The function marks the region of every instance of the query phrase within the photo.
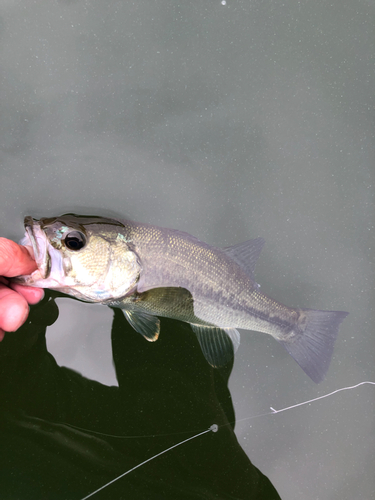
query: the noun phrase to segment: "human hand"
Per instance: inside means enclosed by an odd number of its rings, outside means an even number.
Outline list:
[[[37,288],[29,287],[9,282],[6,278],[32,273],[37,267],[36,263],[25,246],[21,246],[14,242],[5,238],[0,238],[0,342],[4,337],[6,331],[16,331],[27,319],[29,312],[28,304],[36,304],[44,297],[44,290]]]

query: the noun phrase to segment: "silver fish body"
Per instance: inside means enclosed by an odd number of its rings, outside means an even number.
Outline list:
[[[348,313],[339,311],[319,311],[287,307],[263,294],[254,279],[253,271],[264,242],[259,238],[225,248],[215,248],[184,232],[128,221],[68,214],[58,217],[35,220],[30,217],[25,218],[26,235],[20,244],[32,245],[38,268],[32,275],[16,277],[16,281],[31,286],[55,289],[83,300],[121,308],[131,325],[149,341],[158,339],[160,328],[159,315],[189,322],[197,336],[206,359],[215,367],[225,364],[239,345],[239,335],[237,328],[260,331],[271,335],[282,344],[310,377],[316,382],[322,380],[329,366],[339,325]]]

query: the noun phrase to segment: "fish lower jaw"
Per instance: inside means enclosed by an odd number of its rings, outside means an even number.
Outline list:
[[[23,285],[41,288],[45,288],[56,289],[61,287],[60,282],[50,277],[46,279],[44,277],[44,272],[39,269],[35,271],[30,275],[26,276],[20,276],[14,280]]]
[[[37,283],[39,282],[43,279],[39,270],[35,270],[33,274],[27,275],[22,275],[12,278],[12,282],[26,286],[45,288],[46,287],[42,284]]]

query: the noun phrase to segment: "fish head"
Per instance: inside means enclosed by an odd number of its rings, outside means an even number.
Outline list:
[[[72,214],[67,214],[53,218],[42,218],[38,221],[29,216],[24,218],[25,235],[20,244],[28,247],[34,258],[38,268],[32,274],[15,277],[15,282],[30,286],[55,289],[85,301],[94,302],[107,302],[121,298],[133,292],[140,275],[141,267],[139,259],[126,234],[126,227],[119,221],[99,217],[79,216]]]

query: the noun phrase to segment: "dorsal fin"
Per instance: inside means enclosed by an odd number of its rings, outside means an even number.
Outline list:
[[[261,251],[266,241],[262,238],[258,238],[250,240],[228,247],[221,248],[232,260],[238,263],[246,273],[254,280],[254,273],[255,267]]]
[[[238,348],[240,341],[240,334],[236,329],[232,328],[223,329],[215,327],[198,325],[199,324],[190,324],[194,332],[195,332],[206,360],[214,367],[218,367],[223,366],[229,362]]]

